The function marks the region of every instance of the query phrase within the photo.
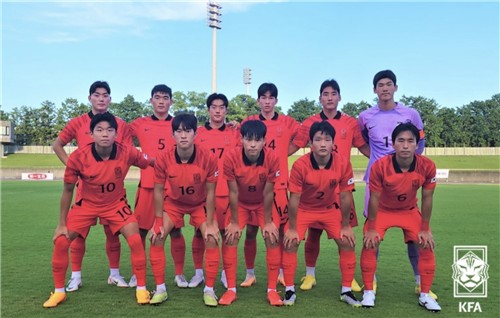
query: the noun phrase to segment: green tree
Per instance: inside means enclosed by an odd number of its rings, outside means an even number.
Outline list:
[[[500,102],[499,104],[500,96],[495,94],[490,100],[482,101],[474,101],[458,109],[458,112],[462,120],[462,129],[464,132],[464,146],[475,147],[492,147],[500,145]]]
[[[55,128],[54,128],[56,132],[60,132],[71,119],[79,116],[90,111],[91,108],[90,105],[78,102],[77,99],[71,98],[66,98],[64,102],[61,103],[61,107],[58,108],[56,117],[55,122]]]
[[[322,107],[315,102],[315,101],[305,98],[298,101],[294,102],[290,109],[289,109],[287,114],[298,121],[303,122],[307,118],[311,116],[320,112]]]
[[[111,103],[109,110],[112,114],[119,117],[125,121],[125,122],[129,123],[136,119],[145,115],[149,112],[146,105],[143,103],[136,101],[132,95],[127,95],[124,100],[119,103]]]
[[[227,114],[227,120],[230,121],[235,120],[240,122],[247,117],[254,114],[258,114],[260,112],[260,108],[256,100],[250,96],[245,94],[239,94],[231,99],[229,102],[229,106]]]
[[[37,145],[45,145],[43,146],[51,145],[57,136],[57,132],[55,128],[56,115],[55,104],[47,100],[42,103],[40,108],[36,110],[37,116],[35,119],[36,124],[36,128],[33,132],[33,143]]]
[[[15,125],[14,129],[16,137],[16,143],[20,145],[34,145],[35,139],[35,132],[37,129],[37,122],[38,112],[37,110],[27,106],[23,106],[20,108],[14,108],[12,112],[12,118]]]
[[[0,104],[0,120],[9,120],[9,116],[8,113],[4,112],[1,108],[2,107]]]
[[[403,95],[400,101],[404,104],[417,110],[421,117],[424,124],[425,138],[426,142],[426,146],[431,147],[436,147],[444,144],[440,137],[443,130],[443,122],[441,117],[437,116],[439,108],[439,106],[434,99],[429,99],[421,96],[415,97],[410,96],[408,97]]]
[[[443,124],[443,129],[440,135],[440,139],[443,144],[438,146],[451,147],[463,146],[463,132],[461,129],[461,119],[457,113],[456,109],[444,107],[438,110],[437,115],[441,120]]]
[[[342,107],[341,111],[355,118],[357,118],[361,112],[370,108],[371,107],[369,103],[364,101],[357,103],[348,102]]]

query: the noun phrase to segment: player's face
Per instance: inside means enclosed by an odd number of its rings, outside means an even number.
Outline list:
[[[261,109],[261,113],[267,114],[274,113],[274,109],[278,101],[279,100],[275,97],[273,95],[272,97],[270,92],[266,92],[264,95],[259,97],[258,99],[258,103]]]
[[[402,159],[413,158],[417,148],[417,142],[415,136],[409,131],[404,131],[397,135],[393,144],[394,149],[397,157]]]
[[[98,123],[97,123],[92,132],[92,136],[96,145],[103,148],[112,146],[115,141],[117,133],[115,128],[112,128],[108,122],[106,121],[102,121]]]
[[[177,147],[180,149],[186,150],[192,147],[194,143],[194,139],[196,135],[194,130],[192,129],[186,128],[181,125],[175,132],[174,130],[174,138],[176,142]]]
[[[315,133],[311,142],[311,150],[316,157],[318,157],[325,158],[330,156],[332,152],[333,148],[333,140],[331,136],[320,131],[319,131]]]
[[[106,92],[108,91],[104,88],[97,88],[94,93],[89,96],[88,99],[92,106],[92,110],[95,114],[99,113],[103,113],[109,110],[108,109],[108,108],[111,101],[111,96]]]
[[[382,78],[384,79],[379,80],[376,85],[373,91],[377,94],[379,101],[384,102],[393,101],[394,99],[394,94],[397,90],[397,85],[395,85],[391,79],[387,78]]]
[[[263,148],[265,144],[265,139],[263,138],[258,139],[254,137],[252,137],[246,136],[242,138],[242,143],[245,154],[248,159],[253,162],[257,161],[261,151]]]
[[[152,104],[154,113],[157,115],[162,116],[162,117],[167,116],[169,109],[173,102],[172,102],[171,98],[167,93],[161,92],[156,92],[150,99],[150,103]]]
[[[319,98],[319,100],[324,110],[332,111],[336,111],[337,109],[338,104],[341,99],[340,94],[333,88],[329,86],[325,88],[324,89]]]
[[[227,109],[223,101],[219,99],[214,99],[216,100],[213,100],[208,110],[210,117],[210,121],[213,123],[221,123],[225,121],[226,113],[227,113]]]

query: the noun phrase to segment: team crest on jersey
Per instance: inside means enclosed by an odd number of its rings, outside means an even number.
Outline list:
[[[266,182],[266,175],[265,173],[260,173],[259,176],[260,183],[261,182],[263,183]]]
[[[115,177],[118,179],[122,178],[122,171],[121,167],[116,167],[114,170],[115,173]]]
[[[200,184],[201,182],[201,175],[199,173],[195,173],[194,175],[193,173],[194,183],[196,184]]]
[[[420,186],[419,180],[418,179],[414,179],[413,181],[412,179],[412,188],[415,190],[417,190]]]
[[[343,128],[340,131],[340,138],[342,139],[346,139],[347,137],[347,129]]]
[[[335,188],[337,184],[337,180],[335,179],[330,179],[330,188]]]

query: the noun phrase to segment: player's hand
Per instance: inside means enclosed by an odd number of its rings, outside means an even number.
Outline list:
[[[150,231],[152,244],[156,244],[155,245],[161,241],[165,238],[165,229],[163,225],[163,217],[155,217],[155,222],[153,226]]]
[[[294,245],[295,246],[299,245],[300,239],[298,234],[296,230],[289,229],[285,232],[283,240],[284,247],[287,249],[291,249]]]
[[[235,241],[240,239],[242,232],[239,226],[239,224],[231,222],[225,229],[225,242],[227,245],[231,245],[235,243]]]
[[[55,241],[58,237],[62,235],[69,239],[69,234],[66,226],[64,225],[58,225],[56,229],[53,238],[54,243]]]
[[[263,230],[262,228],[262,233],[265,240],[268,239],[269,239],[270,244],[274,244],[278,242],[279,240],[279,231],[275,224],[272,222],[270,222],[265,224]]]
[[[350,225],[346,225],[348,226],[342,226],[340,230],[340,240],[343,241],[344,241],[344,237],[346,239],[349,244],[349,246],[354,247],[356,243],[356,240],[355,235]]]
[[[435,244],[432,234],[430,231],[421,231],[418,233],[419,245],[423,248],[429,248],[432,250],[434,250]]]
[[[380,243],[380,236],[376,230],[367,230],[364,236],[363,240],[363,244],[367,249],[374,248],[374,249],[379,247],[378,246]]]
[[[240,125],[238,121],[234,120],[231,121],[225,124],[229,127],[233,129],[237,129]]]
[[[219,242],[219,230],[217,224],[217,222],[213,222],[210,224],[206,223],[206,229],[204,235],[205,242],[207,242],[208,241],[210,236],[212,236],[217,243]]]

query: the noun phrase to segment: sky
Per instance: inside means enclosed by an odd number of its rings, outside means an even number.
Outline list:
[[[375,73],[388,68],[396,72],[398,88],[396,99],[404,95],[432,98],[442,107],[460,107],[476,100],[486,100],[499,93],[499,1],[386,1],[382,2],[340,1],[303,2],[293,1],[220,1],[222,29],[217,31],[217,92],[223,93],[230,99],[247,91],[243,79],[243,68],[251,68],[250,96],[256,98],[258,86],[265,82],[274,82],[279,89],[278,104],[286,112],[293,103],[302,99],[318,100],[320,84],[327,79],[336,79],[340,85],[342,98],[339,108],[347,102],[374,102],[372,79]],[[176,91],[212,92],[212,52],[213,30],[207,26],[206,1],[67,1],[33,2],[3,0],[2,5],[2,88],[0,97],[2,110],[8,112],[15,107],[27,106],[37,108],[47,99],[59,107],[66,98],[75,98],[80,102],[87,102],[89,85],[98,79],[110,83],[112,100],[119,103],[129,94],[140,102],[147,102],[153,85],[166,84]]]

